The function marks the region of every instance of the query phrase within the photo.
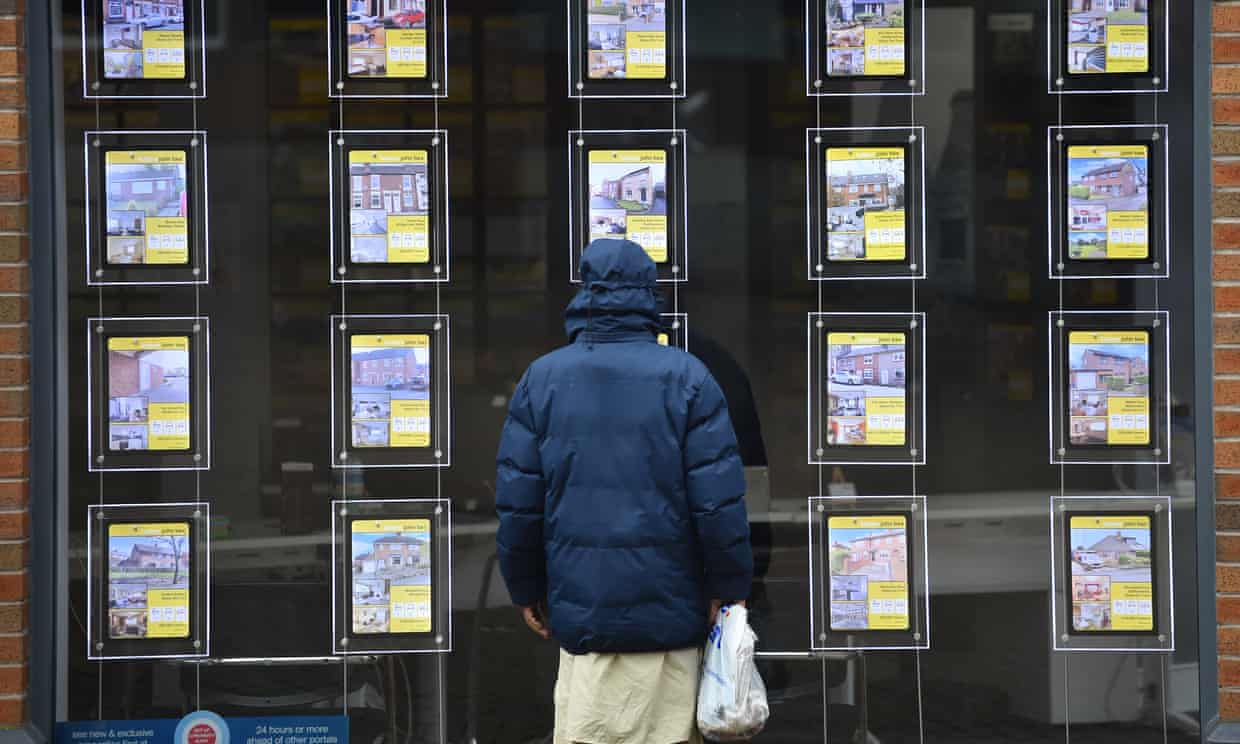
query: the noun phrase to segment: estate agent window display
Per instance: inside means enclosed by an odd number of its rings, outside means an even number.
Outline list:
[[[926,278],[926,214],[924,177],[925,127],[890,127],[806,129],[807,276],[812,280],[913,280]]]
[[[82,94],[88,99],[201,99],[206,97],[205,0],[82,0],[81,38],[82,52]]]
[[[1169,313],[1165,311],[1051,311],[1048,316],[1050,342],[1049,373],[1050,424],[1049,431],[1050,460],[1051,464],[1170,464],[1170,414]]]
[[[86,513],[89,556],[87,568],[87,658],[94,661],[204,657],[210,655],[210,506],[202,502],[161,504],[91,504]]]
[[[398,99],[443,98],[448,96],[447,55],[446,0],[328,0],[328,93],[331,98],[360,99]]]
[[[810,313],[808,317],[809,353],[807,459],[813,465],[871,464],[876,465],[925,465],[925,418],[924,313]]]
[[[1053,648],[1057,651],[1088,652],[1170,652],[1175,650],[1175,593],[1171,579],[1173,562],[1171,500],[1165,496],[1139,494],[1125,497],[1055,496],[1050,499],[1051,516],[1052,616]]]
[[[209,210],[207,164],[207,134],[202,131],[162,131],[114,130],[85,132],[86,163],[84,182],[86,194],[86,284],[92,286],[142,286],[205,285],[209,283]]]
[[[806,36],[806,95],[813,97],[824,96],[925,95],[925,0],[885,0],[881,2],[828,2],[824,0],[805,0],[805,16],[809,26]]]
[[[331,316],[332,375],[332,467],[350,469],[424,467],[448,467],[451,463],[451,419],[449,355],[449,317],[444,315],[335,315]]]
[[[332,502],[333,651],[334,655],[401,653],[449,653],[453,650],[452,603],[452,512],[450,499],[443,498],[336,500]]]
[[[205,317],[138,317],[130,318],[87,318],[87,355],[90,370],[87,399],[90,423],[89,434],[89,471],[145,471],[206,470],[211,468],[209,353],[209,320]]]
[[[1149,279],[1168,278],[1171,270],[1168,126],[1160,124],[1049,126],[1048,130],[1048,181],[1049,207],[1048,276],[1052,279],[1082,279],[1105,278]]]
[[[450,281],[450,254],[448,180],[448,134],[446,130],[334,130],[328,134],[331,169],[331,282],[345,284],[417,283],[446,282]]]
[[[685,0],[658,1],[642,0],[622,0],[614,3],[601,0],[569,0],[568,53],[568,97],[584,99],[632,99],[685,98],[687,90],[685,71]]]
[[[925,496],[883,496],[854,497],[819,496],[808,499],[810,526],[811,648],[815,650],[926,650],[930,649],[928,558]]]
[[[570,194],[569,247],[570,276],[574,282],[579,281],[580,256],[591,241],[604,238],[628,239],[643,247],[657,265],[659,282],[685,282],[689,276],[687,236],[687,180],[684,130],[595,130],[591,131],[573,130],[568,136]]]

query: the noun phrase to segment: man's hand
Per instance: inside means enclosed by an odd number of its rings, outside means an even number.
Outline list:
[[[746,608],[746,600],[734,601],[726,601],[717,599],[713,599],[710,604],[709,617],[709,625],[713,625],[716,623],[718,614],[722,606],[726,605],[735,604]]]
[[[548,624],[545,619],[546,615],[546,611],[545,604],[540,603],[536,605],[521,607],[522,615],[527,627],[544,640],[550,640],[550,632]]]

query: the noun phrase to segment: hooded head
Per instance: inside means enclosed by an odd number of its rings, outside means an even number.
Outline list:
[[[590,243],[582,257],[580,267],[582,287],[566,309],[566,331],[571,342],[585,331],[587,340],[601,340],[656,333],[660,326],[657,293],[657,270],[655,264],[639,245],[629,240],[599,239]]]

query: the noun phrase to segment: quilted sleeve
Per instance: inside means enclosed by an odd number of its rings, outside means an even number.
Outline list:
[[[528,372],[515,389],[502,433],[497,459],[496,506],[500,524],[497,535],[497,550],[500,569],[513,602],[520,606],[530,606],[546,599],[546,575],[543,533],[545,497],[545,486],[539,448],[539,441],[528,393]]]
[[[702,550],[707,593],[711,599],[742,600],[748,597],[752,580],[753,562],[745,500],[745,485],[742,463],[738,453],[737,442],[724,397],[716,381],[708,373],[690,401],[685,448],[685,459],[687,491],[695,529]]]

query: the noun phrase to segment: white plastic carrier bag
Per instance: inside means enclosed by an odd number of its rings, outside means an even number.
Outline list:
[[[765,686],[757,670],[754,658],[756,635],[748,625],[746,609],[738,604],[721,608],[706,645],[697,706],[697,723],[700,733],[708,740],[719,742],[746,741],[762,731],[769,716]]]

